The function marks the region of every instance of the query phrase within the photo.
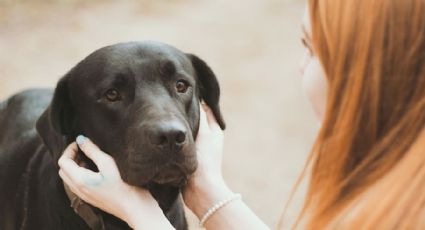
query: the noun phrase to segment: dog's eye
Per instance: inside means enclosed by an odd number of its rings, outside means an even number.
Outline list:
[[[121,100],[121,96],[117,90],[115,89],[108,89],[110,90],[106,91],[105,95],[106,99],[112,102],[116,101]]]
[[[176,82],[176,88],[177,92],[181,93],[185,93],[188,89],[189,88],[189,84],[185,81],[184,80],[180,80]]]

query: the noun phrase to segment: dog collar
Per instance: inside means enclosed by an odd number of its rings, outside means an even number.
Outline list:
[[[100,214],[96,214],[91,206],[85,202],[70,190],[70,188],[65,184],[64,183],[64,188],[68,198],[69,198],[71,206],[76,214],[79,215],[92,230],[105,230],[105,225],[102,217]]]

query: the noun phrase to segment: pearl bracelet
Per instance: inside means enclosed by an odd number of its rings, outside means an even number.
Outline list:
[[[211,216],[217,211],[221,208],[225,206],[233,201],[238,200],[242,198],[241,194],[233,194],[232,196],[226,199],[219,202],[214,205],[204,214],[199,223],[199,226],[202,227],[209,218]]]

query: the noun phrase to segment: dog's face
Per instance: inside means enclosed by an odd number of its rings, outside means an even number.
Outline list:
[[[219,88],[217,80],[210,68],[201,60],[194,55],[186,54],[170,46],[159,43],[137,43],[133,42],[114,45],[100,49],[90,55],[76,66],[58,83],[52,103],[37,123],[37,128],[44,141],[53,153],[56,160],[68,143],[72,141],[79,133],[87,136],[104,151],[112,155],[116,162],[125,181],[133,185],[145,186],[151,183],[179,186],[184,184],[197,165],[194,141],[199,127],[199,104],[202,99],[211,107],[221,126],[224,130],[224,125],[219,108]]]

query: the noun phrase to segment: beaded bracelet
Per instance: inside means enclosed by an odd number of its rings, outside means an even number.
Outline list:
[[[238,200],[242,198],[241,194],[233,194],[232,196],[226,199],[219,202],[214,205],[204,214],[199,223],[199,227],[203,227],[204,223],[208,220],[211,215],[212,215],[221,208],[225,206],[233,201]]]

